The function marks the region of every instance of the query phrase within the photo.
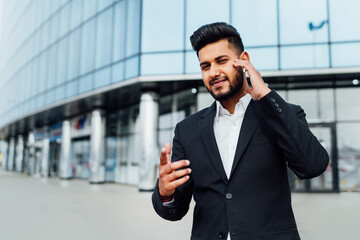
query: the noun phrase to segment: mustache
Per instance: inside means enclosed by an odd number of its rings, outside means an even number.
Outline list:
[[[211,86],[212,85],[217,82],[222,81],[226,81],[229,79],[225,76],[219,76],[221,77],[216,77],[211,79],[210,82]]]

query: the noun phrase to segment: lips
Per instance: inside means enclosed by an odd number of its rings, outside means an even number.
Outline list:
[[[224,77],[222,78],[214,79],[210,81],[210,85],[213,85],[214,87],[218,87],[222,85],[222,84],[228,80],[226,77]]]

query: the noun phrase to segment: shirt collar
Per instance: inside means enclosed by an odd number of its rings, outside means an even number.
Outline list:
[[[235,105],[235,109],[234,114],[236,114],[240,111],[245,112],[251,100],[252,99],[250,94],[247,94],[238,100],[240,101]],[[231,116],[231,115],[228,110],[227,110],[223,107],[219,101],[216,101],[216,112],[215,119],[217,120],[219,117],[229,115],[227,116]]]

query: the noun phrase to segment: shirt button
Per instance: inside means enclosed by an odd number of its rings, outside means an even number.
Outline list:
[[[219,238],[221,239],[225,239],[226,235],[224,232],[219,232]]]
[[[225,196],[227,200],[233,199],[232,198],[232,194],[231,193],[227,193]]]

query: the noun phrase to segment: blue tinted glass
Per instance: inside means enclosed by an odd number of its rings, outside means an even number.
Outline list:
[[[83,20],[86,20],[94,15],[95,15],[96,11],[97,4],[97,0],[83,0]]]
[[[70,28],[72,29],[76,27],[81,23],[82,17],[82,0],[73,0],[71,3],[71,19]]]
[[[184,48],[184,2],[178,0],[174,1],[164,0],[144,0],[143,3],[142,30],[142,52],[180,50]]]
[[[199,61],[195,52],[193,51],[189,52],[188,52],[185,54],[186,58],[186,62],[185,67],[186,65],[185,72],[188,73],[199,73],[201,72],[200,69]]]
[[[140,11],[141,1],[139,0],[128,0],[127,5],[127,24],[126,45],[127,43],[126,50],[126,56],[131,56],[135,54],[139,53],[140,49],[139,50],[140,44]]]
[[[68,79],[72,79],[78,76],[79,72],[79,68],[80,48],[80,31],[78,28],[76,31],[72,32],[70,36],[69,36],[68,63]]]
[[[278,61],[278,48],[274,47],[270,48],[250,48],[246,49],[248,52],[250,57],[250,61],[254,66],[257,70],[278,70],[279,66]]]
[[[66,88],[66,97],[71,97],[77,94],[78,81],[76,80],[74,81],[68,82]]]
[[[70,23],[70,6],[71,5],[67,4],[61,9],[60,16],[60,23],[59,36],[63,36],[64,35],[69,31]]]
[[[125,36],[126,12],[126,8],[125,1],[120,1],[122,2],[117,3],[115,7],[114,27],[113,34],[114,39],[113,42],[113,61],[117,61],[124,58],[125,56]]]
[[[42,92],[46,90],[47,77],[48,67],[48,54],[47,52],[43,52],[39,57],[35,64],[38,64],[38,70],[33,66],[35,68],[34,70],[39,72],[39,78],[38,76],[39,82],[38,80],[39,87],[38,85],[39,92]],[[34,74],[32,79],[37,79],[36,76],[34,76]]]
[[[80,74],[82,75],[94,69],[94,64],[95,44],[95,22],[93,18],[92,20],[88,22],[83,26],[82,31],[82,36],[81,53]]]
[[[329,1],[330,17],[330,27],[331,41],[337,41],[360,40],[360,24],[359,17],[360,1],[356,0],[344,0],[340,1],[333,0]]]
[[[67,79],[67,71],[68,57],[67,52],[68,54],[68,38],[65,38],[59,42],[58,55],[58,59],[57,66],[58,64],[57,80],[57,84],[59,84],[65,82]]]
[[[63,99],[64,99],[65,95],[65,85],[60,85],[62,86],[57,87],[55,92],[56,96],[55,97],[55,101],[59,101]]]
[[[134,57],[127,60],[126,59],[125,66],[125,78],[127,79],[138,76],[139,74],[139,57]]]
[[[41,40],[40,51],[44,50],[49,44],[49,36],[50,26],[49,22],[46,22],[40,30],[41,32]]]
[[[273,45],[278,45],[277,18],[277,7],[276,0],[253,0],[251,1],[243,0],[232,1],[232,24],[238,31],[242,37],[245,48],[250,46]]]
[[[162,74],[178,74],[183,73],[183,54],[182,52],[180,53],[175,53],[153,54],[148,54],[142,55],[141,70],[141,75]]]
[[[109,64],[111,61],[112,45],[111,47],[112,41],[112,9],[110,9],[105,11],[105,12],[98,16],[97,21],[96,53],[96,68]]]
[[[81,78],[80,77],[79,84],[79,93],[82,93],[92,90],[93,82],[93,74],[90,74],[85,76]]]
[[[283,47],[281,49],[281,69],[292,69],[321,68],[325,68],[329,67],[329,56],[328,45],[322,45],[305,46]]]
[[[57,45],[53,45],[49,50],[48,63],[48,73],[47,84],[46,84],[48,89],[54,87],[56,83],[57,65]]]
[[[113,65],[112,70],[112,81],[114,82],[118,82],[124,80],[124,62],[120,62],[115,65]]]
[[[338,44],[333,44],[331,49],[332,51],[331,55],[332,57],[332,66],[335,67],[356,67],[360,66],[360,57],[359,59],[360,53],[360,42],[358,43]]]
[[[49,40],[50,44],[56,41],[59,35],[59,14],[57,13],[51,18],[50,29],[50,38]]]
[[[115,1],[113,0],[98,0],[98,11],[100,11],[107,7]]]
[[[328,40],[328,34],[327,13],[326,0],[319,0],[315,1],[311,0],[294,1],[284,0],[279,0],[280,8],[280,44],[308,43],[327,42]],[[312,26],[311,28],[310,23]]]
[[[96,72],[95,71],[95,75],[94,88],[98,88],[109,84],[111,81],[110,67],[106,67],[106,68],[100,70]]]
[[[185,34],[186,49],[192,49],[189,38],[193,33],[196,30],[202,25],[207,24],[214,22],[230,22],[229,15],[229,1],[219,0],[197,0],[195,1],[187,1],[186,10],[186,36]]]

